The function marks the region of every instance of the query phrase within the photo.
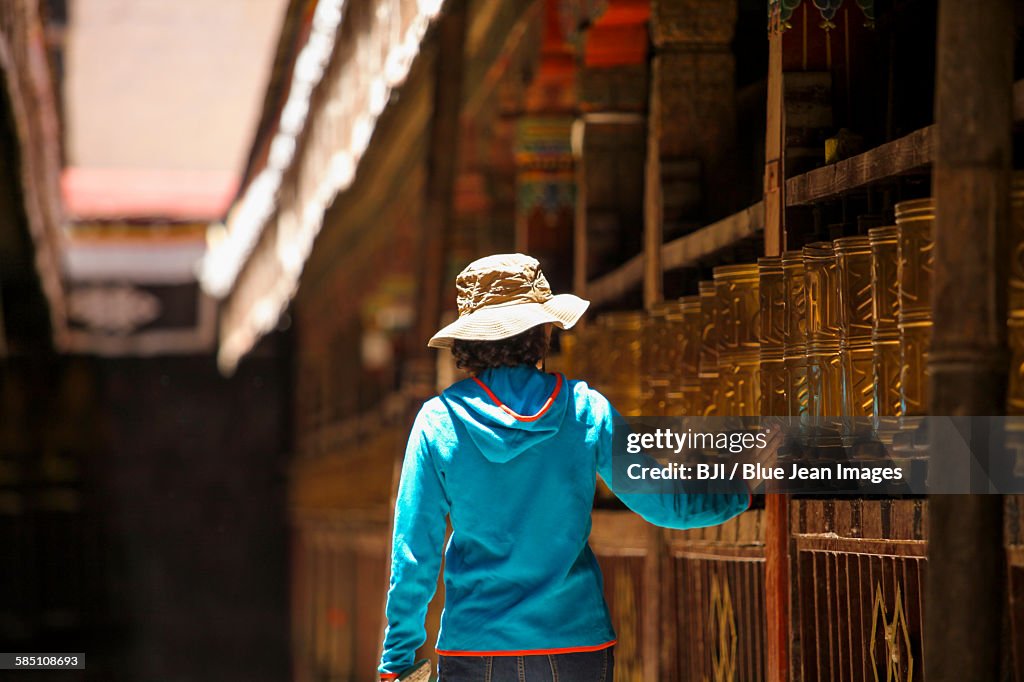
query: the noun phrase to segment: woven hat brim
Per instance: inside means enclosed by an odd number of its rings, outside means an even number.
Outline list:
[[[430,348],[450,348],[454,339],[487,341],[509,338],[540,324],[551,323],[562,329],[568,329],[574,326],[589,306],[589,302],[572,294],[558,294],[543,303],[528,302],[496,306],[487,306],[459,318],[436,333],[427,344]]]

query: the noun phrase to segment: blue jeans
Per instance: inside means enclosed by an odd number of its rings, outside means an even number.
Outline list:
[[[579,653],[546,654],[518,656],[439,656],[439,682],[613,682],[614,661],[613,646],[598,651]]]

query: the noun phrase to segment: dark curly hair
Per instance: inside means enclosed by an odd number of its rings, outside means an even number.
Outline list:
[[[544,325],[537,325],[517,335],[496,341],[454,340],[451,349],[457,367],[476,375],[489,368],[505,366],[534,365],[546,356],[549,346],[549,338]]]

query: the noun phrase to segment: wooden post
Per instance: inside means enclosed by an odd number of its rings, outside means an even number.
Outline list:
[[[789,498],[782,494],[767,494],[765,501],[765,545],[766,573],[765,577],[767,626],[767,682],[784,682],[790,679],[789,660],[790,635]],[[785,217],[784,146],[785,116],[782,61],[783,25],[780,15],[780,6],[773,6],[769,30],[769,66],[767,87],[766,162],[764,185],[765,226],[764,239],[765,256],[779,256],[786,249]]]
[[[649,0],[610,0],[586,31],[581,55],[578,81],[580,118],[574,123],[573,150],[576,165],[575,290],[584,297],[588,280],[605,274],[644,248],[644,189],[648,95],[648,20],[650,16]]]
[[[418,276],[419,306],[408,378],[413,392],[425,398],[433,393],[435,370],[433,351],[426,349],[426,342],[437,330],[442,312],[444,290],[451,284],[445,280],[453,210],[455,186],[466,28],[466,0],[449,0],[437,28],[436,36],[434,106],[430,127],[430,146],[427,162],[426,196],[422,223],[421,254]]]
[[[785,126],[784,87],[782,66],[783,26],[780,15],[780,5],[775,5],[770,18],[769,35],[769,61],[767,85],[766,158],[764,184],[765,226],[765,255],[770,256],[780,255],[786,248],[785,221],[784,144]]]
[[[936,211],[932,310],[935,328],[928,363],[931,377],[930,414],[940,416],[1003,415],[1007,388],[1006,307],[1010,215],[1009,186],[1012,155],[1012,101],[1014,0],[980,0],[968,4],[952,0],[942,0],[939,5],[936,92],[937,149],[933,177]],[[936,495],[929,500],[928,571],[925,612],[925,671],[929,680],[999,679],[1006,565],[1003,546],[1002,497],[994,495]],[[944,461],[942,448],[933,449],[930,475],[937,482],[963,462]]]
[[[651,35],[653,47],[647,129],[648,141],[645,180],[645,205],[644,282],[645,302],[648,306],[662,298],[661,244],[666,239],[671,240],[709,223],[734,209],[736,121],[735,92],[735,60],[732,47],[738,13],[738,0],[651,0]]]
[[[541,0],[543,12],[542,17],[539,64],[523,95],[523,111],[516,121],[515,149],[516,177],[516,250],[537,257],[554,291],[565,291],[573,285],[574,254],[575,184],[571,135],[576,104],[576,54],[560,20],[558,0]]]

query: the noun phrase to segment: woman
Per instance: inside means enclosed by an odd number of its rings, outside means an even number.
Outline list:
[[[579,320],[589,303],[571,294],[553,295],[536,259],[519,254],[489,256],[471,263],[457,278],[459,318],[432,337],[430,347],[450,348],[458,365],[472,375],[425,403],[415,421],[406,452],[396,506],[391,578],[386,611],[387,620],[380,679],[394,679],[413,665],[415,650],[425,642],[424,620],[440,568],[447,516],[453,530],[445,552],[445,601],[437,647],[441,682],[563,681],[600,682],[612,679],[615,637],[603,595],[601,572],[588,542],[597,474],[630,508],[652,523],[676,529],[719,524],[746,509],[750,502],[745,487],[734,494],[686,495],[626,493],[612,481],[612,436],[617,416],[607,399],[584,383],[540,371],[553,325],[567,330]]]

